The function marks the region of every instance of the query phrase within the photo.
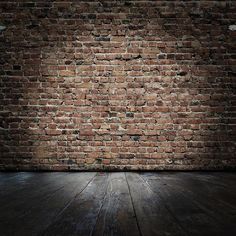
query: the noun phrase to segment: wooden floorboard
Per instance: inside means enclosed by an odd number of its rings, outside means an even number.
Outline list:
[[[166,207],[163,200],[161,199],[159,195],[154,192],[137,173],[126,173],[128,184],[130,189],[130,193],[132,198],[137,217],[139,227],[143,236],[162,235],[187,235],[176,220]]]
[[[176,186],[178,185],[185,189],[186,194],[190,194],[191,196],[195,198],[204,205],[208,204],[207,205],[208,209],[211,206],[214,212],[220,211],[221,215],[227,216],[236,216],[236,196],[235,185],[233,185],[226,189],[227,188],[220,186],[216,180],[215,184],[213,181],[206,181],[202,175],[194,175],[190,173],[179,173],[171,177],[172,181],[176,182]],[[219,210],[223,208],[223,211]],[[168,180],[171,181],[171,179]]]
[[[0,172],[0,236],[58,236],[62,235],[97,236],[185,236],[231,236],[236,235],[236,173],[232,172],[123,172],[76,172],[70,173],[56,172],[52,173],[48,172],[41,173],[27,172],[6,173]]]
[[[68,175],[63,174],[59,179],[57,178],[53,180],[58,182],[58,184],[55,183],[56,191],[51,191],[49,195],[46,193],[43,199],[41,193],[37,199],[28,198],[23,209],[19,204],[18,203],[17,208],[13,207],[13,211],[9,211],[1,222],[5,223],[4,232],[7,234],[12,234],[14,229],[18,228],[17,233],[19,235],[38,235],[50,225],[53,221],[70,203],[81,191],[83,191],[95,175],[95,173],[88,172],[90,173],[72,173]],[[50,189],[54,189],[51,183],[47,185]],[[21,207],[21,211],[17,210],[15,213],[15,209],[19,209]],[[11,225],[11,227],[7,226]],[[24,227],[21,226],[24,225]]]
[[[51,174],[47,173],[47,175],[40,176],[40,177],[35,174],[34,178],[29,180],[26,184],[22,184],[18,183],[18,185],[14,186],[14,191],[6,195],[0,199],[0,211],[6,212],[6,215],[2,216],[0,214],[0,222],[3,216],[5,220],[9,214],[9,216],[18,214],[22,214],[29,208],[30,208],[58,190],[63,187],[67,179],[68,174],[64,173],[59,173]],[[7,193],[7,190],[4,191]],[[22,207],[24,204],[24,208]]]
[[[14,197],[22,198],[21,194],[25,192],[28,196],[29,190],[32,194],[34,192],[32,191],[37,191],[43,189],[49,189],[51,188],[46,185],[50,185],[50,183],[53,185],[58,182],[55,179],[60,178],[64,179],[63,175],[64,176],[68,175],[68,173],[53,173],[55,174],[44,172],[46,173],[37,173],[25,172],[20,174],[20,173],[13,178],[12,178],[8,181],[6,180],[2,183],[0,192],[0,196],[4,196],[4,198],[0,198],[0,206],[5,205],[4,202],[1,202],[2,199],[5,200]]]
[[[217,230],[218,234],[216,235],[236,235],[236,226],[235,224],[236,220],[235,215],[236,217],[235,210],[231,204],[222,200],[222,195],[226,193],[222,187],[221,192],[218,192],[218,196],[214,189],[218,187],[212,183],[203,183],[201,180],[201,175],[194,173],[191,179],[191,173],[178,173],[161,173],[157,175],[156,173],[150,174],[146,173],[150,179],[156,182],[161,178],[164,184],[170,186],[174,191],[174,193],[177,192],[183,193],[187,199],[195,204],[200,208],[209,216],[214,220],[216,228],[220,228]],[[211,230],[210,222],[209,220],[208,224],[206,220],[207,226],[203,231]],[[235,185],[232,189],[232,194],[236,193],[235,192]],[[210,233],[205,235],[215,235],[214,233]],[[204,234],[200,230],[199,235]]]
[[[177,188],[175,187],[175,183],[168,182],[164,179],[155,174],[153,175],[157,177],[155,179],[151,178],[151,175],[141,175],[141,176],[154,192],[161,197],[164,203],[171,213],[175,217],[177,222],[184,228],[188,235],[202,235],[202,230],[205,226],[204,233],[206,235],[223,235],[226,230],[222,227],[215,224],[215,219],[205,211],[205,209],[200,206],[196,201],[192,201],[192,199],[188,197],[184,190],[185,189]]]
[[[93,231],[95,225],[100,211],[103,205],[108,186],[109,177],[110,173],[98,173],[81,194],[78,195],[67,207],[62,214],[60,214],[57,218],[41,235],[45,236],[48,235],[54,235],[62,236],[72,235],[70,236],[79,235],[83,236],[87,235],[91,235]]]
[[[140,235],[139,229],[137,223],[135,214],[130,195],[128,186],[126,180],[125,173],[110,173],[109,183],[106,196],[105,195],[104,203],[99,214],[98,219],[93,232],[94,236],[106,235],[107,236],[113,235],[114,236],[135,236]]]

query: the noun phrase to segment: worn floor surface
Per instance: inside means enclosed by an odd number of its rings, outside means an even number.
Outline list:
[[[193,235],[206,236],[214,235],[231,236],[236,235],[236,173],[230,172],[226,173],[222,172],[124,172],[111,173],[93,172],[61,173],[41,173],[20,172],[16,173],[0,173],[0,236],[32,236],[36,235],[49,236],[71,235],[86,236],[100,236],[104,235],[111,236],[150,236],[155,235],[160,236]]]

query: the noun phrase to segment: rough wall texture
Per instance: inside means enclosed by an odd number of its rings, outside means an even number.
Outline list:
[[[4,1],[0,1],[0,169],[50,169],[54,170],[99,169],[212,169],[235,168],[236,164],[236,78],[236,1],[230,1],[102,1]]]

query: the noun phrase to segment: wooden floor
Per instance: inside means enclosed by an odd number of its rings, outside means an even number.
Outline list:
[[[213,235],[232,236],[236,235],[236,173],[210,172],[130,172],[104,173],[98,172],[58,173],[41,173],[20,172],[16,173],[0,173],[0,236],[26,236],[30,235],[55,236],[63,235],[68,236],[74,235],[83,236],[99,236],[104,235],[111,236],[115,235],[126,236],[152,236],[193,235],[206,236]]]

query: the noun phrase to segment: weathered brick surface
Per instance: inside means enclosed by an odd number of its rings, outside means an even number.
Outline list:
[[[0,1],[0,169],[50,169],[55,170],[84,169],[211,169],[232,168],[236,167],[236,77],[236,1],[230,1],[109,1],[6,1]]]

